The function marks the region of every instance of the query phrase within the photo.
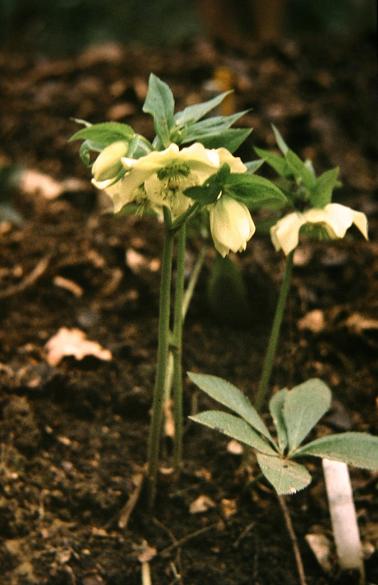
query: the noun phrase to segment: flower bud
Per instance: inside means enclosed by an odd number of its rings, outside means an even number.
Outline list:
[[[115,178],[123,168],[121,158],[126,155],[128,148],[128,144],[123,141],[117,141],[106,147],[98,156],[92,167],[92,172],[96,181],[103,181]]]
[[[210,208],[210,227],[214,245],[218,252],[224,257],[231,251],[236,253],[246,249],[246,244],[255,232],[255,226],[253,222],[249,211],[245,204],[234,199],[228,196],[222,195]]]

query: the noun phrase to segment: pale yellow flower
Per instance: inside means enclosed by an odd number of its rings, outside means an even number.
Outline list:
[[[324,228],[331,239],[339,239],[344,237],[348,229],[354,224],[366,239],[368,239],[367,226],[367,219],[365,214],[340,204],[334,203],[329,203],[323,209],[313,208],[302,213],[298,212],[292,212],[278,221],[270,230],[272,242],[277,251],[281,250],[287,255],[295,249],[299,242],[299,234],[302,227],[307,224],[318,225]]]
[[[225,163],[229,164],[231,172],[246,172],[246,168],[239,158],[235,157],[225,148],[213,149],[206,149],[201,143],[196,143],[180,150],[176,144],[172,144],[166,149],[162,151],[154,151],[138,159],[122,157],[122,164],[126,172],[122,179],[115,183],[110,179],[99,182],[96,178],[92,181],[98,188],[105,189],[113,200],[114,212],[118,212],[128,203],[142,199],[148,200],[152,208],[169,207],[174,218],[180,215],[192,204],[191,199],[184,195],[184,190],[189,187],[202,184],[210,175],[214,174],[221,165]]]
[[[106,147],[98,156],[92,166],[92,171],[95,181],[101,182],[114,179],[122,169],[121,158],[124,157],[128,149],[128,143],[121,141],[117,141]]]
[[[215,248],[224,257],[231,251],[235,252],[240,252],[246,249],[247,243],[254,233],[256,229],[249,211],[245,204],[225,195],[221,195],[215,203],[210,206],[210,228]]]

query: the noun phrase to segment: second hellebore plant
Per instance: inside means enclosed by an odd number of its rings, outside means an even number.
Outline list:
[[[112,122],[92,125],[82,121],[85,127],[74,134],[70,140],[83,140],[79,154],[86,165],[91,166],[91,152],[99,153],[92,166],[93,184],[107,193],[112,201],[114,213],[133,210],[138,214],[149,210],[164,220],[164,240],[161,271],[157,362],[152,413],[148,445],[148,475],[150,491],[150,503],[154,502],[158,467],[169,352],[173,354],[173,387],[175,423],[175,450],[174,457],[176,469],[180,468],[182,447],[182,339],[184,283],[185,223],[193,216],[203,211],[210,214],[210,230],[215,247],[222,256],[243,250],[256,230],[247,205],[264,205],[264,201],[277,201],[281,206],[286,204],[286,198],[280,189],[267,180],[253,174],[260,164],[255,162],[245,164],[232,154],[247,137],[252,130],[230,128],[245,112],[227,116],[203,117],[220,104],[227,94],[222,94],[206,102],[190,106],[175,114],[173,94],[167,85],[151,73],[143,111],[153,116],[156,135],[152,143],[125,124]],[[171,302],[172,269],[174,245],[177,238],[175,301]]]

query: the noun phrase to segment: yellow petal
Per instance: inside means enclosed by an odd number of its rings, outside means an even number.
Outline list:
[[[122,168],[121,159],[127,152],[128,148],[128,143],[121,141],[117,141],[107,146],[97,157],[92,167],[92,173],[96,181],[103,181],[111,179],[117,176],[117,175]]]
[[[297,247],[299,242],[299,233],[301,228],[306,222],[302,214],[298,212],[293,212],[282,218],[272,227],[270,231],[272,242],[277,252],[282,249],[286,256]]]

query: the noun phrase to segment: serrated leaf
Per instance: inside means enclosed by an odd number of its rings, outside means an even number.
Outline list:
[[[185,109],[181,111],[176,113],[175,118],[176,124],[180,126],[184,126],[184,125],[197,122],[209,112],[218,106],[226,97],[228,95],[234,91],[230,90],[216,96],[208,101],[186,107]]]
[[[188,372],[188,375],[192,382],[212,398],[239,415],[252,427],[268,439],[272,441],[272,437],[264,422],[246,396],[235,386],[229,382],[217,376]]]
[[[274,200],[285,205],[287,203],[287,199],[283,192],[273,183],[269,180],[256,175],[251,175],[248,173],[232,173],[228,178],[225,187],[225,191],[232,197],[240,200],[249,205],[258,206],[264,205],[267,200],[271,201]]]
[[[317,178],[315,186],[313,192],[310,197],[312,206],[316,208],[321,208],[323,207],[332,201],[333,190],[338,186],[339,182],[338,183],[339,168],[337,167],[324,172],[321,176]]]
[[[189,139],[187,138],[183,139],[183,143],[194,141],[200,142],[207,148],[218,148],[223,147],[227,149],[232,153],[234,153],[250,134],[253,129],[238,129],[230,128],[220,132],[216,131],[211,133],[199,134]]]
[[[267,150],[255,147],[255,153],[277,172],[277,174],[283,177],[287,177],[290,171],[287,163],[285,158],[281,156]]]
[[[295,177],[298,181],[302,182],[305,187],[310,190],[311,190],[315,187],[316,179],[312,172],[298,156],[293,151],[289,149],[285,155],[286,160],[289,167]]]
[[[279,495],[292,494],[305,488],[311,481],[311,475],[304,466],[290,460],[282,459],[276,456],[271,456],[260,453],[256,453],[257,460],[262,472],[266,478],[273,486]]]
[[[374,470],[378,470],[378,437],[366,433],[358,432],[348,432],[335,435],[326,436],[315,440],[303,446],[295,452],[295,457],[309,456],[324,457],[333,460],[341,461],[354,466]]]
[[[153,116],[155,131],[161,141],[163,146],[166,147],[170,144],[170,132],[174,125],[174,98],[171,90],[167,84],[161,80],[151,72],[149,79],[148,92],[143,107],[144,112]]]
[[[329,408],[331,403],[331,393],[327,385],[319,379],[312,378],[288,391],[283,408],[284,421],[287,431],[289,451],[292,451],[298,447],[303,440]]]
[[[275,138],[277,145],[281,152],[285,155],[289,150],[289,148],[282,136],[281,134],[274,124],[272,124],[272,127]]]
[[[250,426],[247,422],[236,416],[222,411],[210,410],[212,411],[205,411],[189,418],[194,421],[224,434],[238,441],[246,444],[254,448],[258,451],[262,453],[274,455],[276,453],[267,440],[254,430]]]
[[[122,140],[130,140],[133,135],[135,134],[133,129],[129,125],[116,122],[106,122],[91,125],[81,129],[76,132],[69,138],[69,142],[77,140],[89,140],[101,145],[101,149],[115,141]]]
[[[278,441],[279,447],[282,453],[283,453],[288,443],[287,432],[285,424],[283,412],[284,404],[288,394],[288,389],[284,388],[272,396],[269,403],[269,409],[275,426],[277,431]]]

